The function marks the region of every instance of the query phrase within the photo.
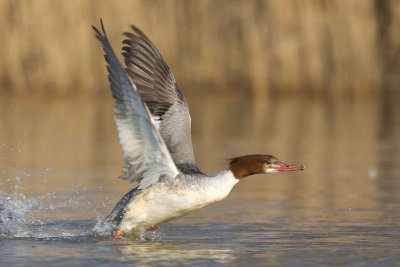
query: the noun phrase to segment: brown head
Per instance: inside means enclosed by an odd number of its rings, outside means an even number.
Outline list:
[[[304,165],[291,165],[285,164],[281,162],[275,157],[271,155],[245,155],[247,156],[237,157],[230,160],[229,168],[234,174],[235,178],[240,179],[250,175],[256,174],[269,173],[273,173],[285,171],[289,171],[304,170]]]

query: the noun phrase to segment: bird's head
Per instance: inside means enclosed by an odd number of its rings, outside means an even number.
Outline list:
[[[286,171],[291,171],[304,170],[304,165],[291,165],[283,163],[274,156],[270,155],[262,155],[258,154],[256,155],[248,155],[231,159],[229,166],[229,168],[233,173],[237,179],[240,179],[250,175],[256,174],[269,173],[274,173]]]

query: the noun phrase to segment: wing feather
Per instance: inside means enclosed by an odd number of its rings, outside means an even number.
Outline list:
[[[143,32],[134,26],[131,26],[133,32],[127,32],[123,34],[128,38],[123,41],[123,54],[127,73],[132,81],[136,84],[138,93],[147,106],[154,120],[157,120],[157,124],[159,132],[163,138],[174,161],[178,166],[183,165],[190,165],[192,170],[197,170],[193,152],[191,137],[191,120],[187,104],[182,92],[177,84],[173,75],[168,66],[156,48]]]
[[[101,20],[102,34],[97,28],[93,27],[96,33],[96,36],[102,44],[105,54],[112,94],[116,102],[114,109],[114,117],[119,133],[120,142],[124,153],[124,157],[125,165],[123,169],[123,174],[120,178],[130,182],[137,181],[140,183],[138,188],[143,189],[157,182],[161,176],[166,176],[175,177],[179,172],[161,136],[155,127],[154,120],[138,94],[135,85],[130,79],[118,60],[109,42],[104,29],[102,21]],[[148,84],[144,78],[142,84]]]

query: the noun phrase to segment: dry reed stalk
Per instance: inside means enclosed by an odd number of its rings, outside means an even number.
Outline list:
[[[99,94],[107,92],[106,74],[100,48],[94,38],[90,25],[97,25],[100,17],[104,20],[111,41],[117,51],[121,48],[121,32],[129,30],[128,25],[134,24],[142,28],[158,47],[185,91],[211,89],[247,91],[258,99],[266,98],[270,93],[289,94],[325,94],[340,98],[346,97],[361,98],[383,89],[398,88],[400,67],[399,38],[400,2],[393,0],[377,1],[367,0],[334,0],[324,1],[302,0],[228,1],[196,0],[151,1],[139,0],[133,1],[25,0],[0,0],[0,32],[2,37],[0,57],[3,67],[0,73],[0,91],[37,94]]]

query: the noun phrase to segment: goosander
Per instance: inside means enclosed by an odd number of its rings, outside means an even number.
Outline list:
[[[127,193],[116,205],[106,220],[115,226],[114,239],[125,233],[157,229],[159,225],[169,222],[177,218],[224,199],[230,192],[234,185],[247,176],[255,174],[302,170],[305,166],[284,164],[272,155],[247,155],[231,159],[228,168],[213,176],[206,175],[198,169],[194,157],[191,138],[191,119],[186,101],[169,68],[156,48],[143,32],[131,25],[132,32],[123,33],[127,37],[123,42],[123,56],[126,68],[122,67],[108,40],[102,21],[100,21],[102,32],[93,26],[97,38],[103,45],[112,95],[116,102],[114,109],[114,118],[118,129],[120,142],[124,153],[124,166],[120,178],[132,182],[139,182],[138,186]]]

